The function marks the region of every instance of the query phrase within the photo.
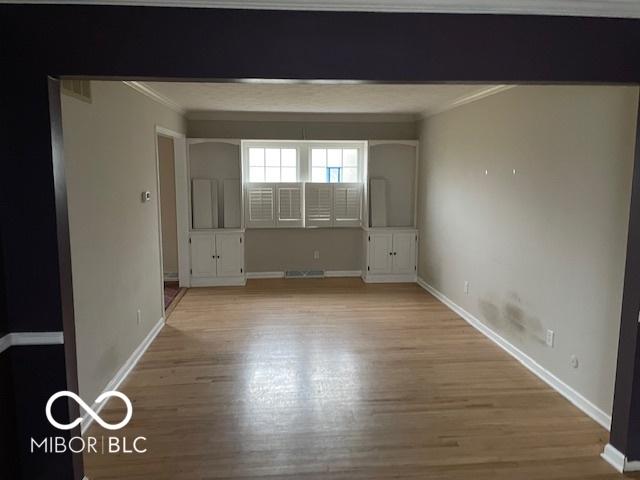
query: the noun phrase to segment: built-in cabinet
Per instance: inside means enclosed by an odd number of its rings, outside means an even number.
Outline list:
[[[418,235],[416,229],[402,229],[385,228],[381,229],[370,229],[364,232],[365,265],[363,271],[363,279],[369,283],[396,282],[414,282],[417,278],[417,243]]]
[[[245,284],[244,249],[244,233],[240,231],[229,232],[225,231],[208,231],[204,232],[191,232],[190,239],[191,273],[191,286],[240,285]]]
[[[242,213],[242,166],[239,140],[227,139],[188,139],[187,171],[189,180],[188,189],[190,221],[189,238],[190,270],[190,286],[244,285],[246,281],[246,274],[244,262],[244,233]]]
[[[299,152],[307,153],[319,145],[310,142],[306,149],[299,149],[296,160],[299,170],[288,182],[248,182],[247,172],[253,167],[258,175],[266,168],[264,176],[274,174],[261,164],[252,165],[242,153],[257,142],[226,139],[188,139],[185,197],[188,201],[189,227],[190,286],[243,285],[246,281],[247,272],[244,264],[245,228],[312,227],[361,227],[363,236],[362,247],[362,277],[365,282],[415,282],[417,278],[417,262],[416,195],[418,142],[414,141],[363,141],[358,154],[357,171],[353,183],[336,183],[312,182],[310,157],[300,162]],[[285,170],[294,166],[281,167],[280,175],[290,175]],[[331,144],[328,148],[340,149],[345,146]],[[344,169],[357,169],[349,164]],[[266,143],[263,150],[270,150]]]
[[[362,277],[365,282],[413,282],[417,281],[418,243],[418,233],[416,227],[416,203],[418,155],[418,141],[369,141],[367,170],[368,204],[368,221],[363,233],[363,260]]]

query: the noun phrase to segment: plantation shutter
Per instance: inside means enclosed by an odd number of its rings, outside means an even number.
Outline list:
[[[252,183],[246,185],[246,213],[245,211],[246,225],[249,228],[267,228],[275,226],[275,203],[274,184],[268,183]]]
[[[303,198],[303,183],[281,183],[276,186],[278,206],[277,226],[286,226],[299,227],[303,226],[303,210],[302,206]]]
[[[333,223],[332,219],[333,201],[333,184],[323,183],[305,183],[305,214],[307,226],[324,227],[331,227]]]
[[[334,208],[334,226],[361,226],[362,197],[362,184],[356,183],[335,183],[334,186],[333,198]]]

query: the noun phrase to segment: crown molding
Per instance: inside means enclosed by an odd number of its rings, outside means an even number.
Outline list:
[[[422,113],[419,120],[423,120],[427,118],[456,108],[468,104],[509,90],[518,86],[516,85],[498,85],[485,88],[471,94],[460,97],[452,102],[433,110],[429,110]]]
[[[182,115],[186,115],[186,110],[181,107],[180,105],[168,98],[160,94],[142,82],[132,81],[123,81],[122,83],[162,105]]]
[[[0,0],[0,3],[67,4],[120,5],[174,7],[252,9],[289,10],[342,11],[437,13],[496,14],[575,16],[627,18],[640,18],[640,3],[636,0],[453,0],[275,0],[101,0],[25,0],[20,2],[8,0]]]

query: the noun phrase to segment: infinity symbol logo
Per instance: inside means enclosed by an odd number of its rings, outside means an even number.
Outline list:
[[[103,393],[96,399],[96,403],[100,403],[105,400],[111,397],[117,397],[123,400],[127,408],[127,412],[124,419],[120,422],[116,424],[111,424],[106,422],[89,406],[77,395],[73,392],[67,391],[60,391],[50,397],[46,405],[46,416],[50,423],[55,427],[61,430],[70,430],[79,425],[82,421],[82,416],[67,424],[61,424],[54,419],[51,413],[51,408],[55,400],[65,396],[71,398],[97,422],[104,428],[110,430],[117,430],[127,425],[132,417],[132,405],[130,399],[122,393],[117,391],[107,391]]]

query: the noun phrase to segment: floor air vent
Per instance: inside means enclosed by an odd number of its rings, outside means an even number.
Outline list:
[[[300,271],[296,270],[297,271],[285,271],[285,278],[324,278],[324,271],[320,270],[304,270]]]

